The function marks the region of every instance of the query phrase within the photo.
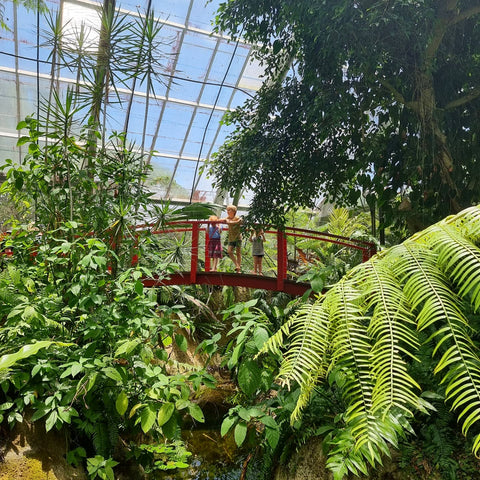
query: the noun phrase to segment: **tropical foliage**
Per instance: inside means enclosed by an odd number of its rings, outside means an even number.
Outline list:
[[[24,225],[12,220],[10,237],[3,239],[4,246],[13,249],[13,255],[0,256],[0,355],[0,420],[13,426],[27,415],[32,421],[43,420],[47,431],[69,425],[71,451],[67,457],[73,462],[85,461],[91,478],[112,478],[116,461],[111,458],[123,439],[126,458],[140,458],[147,470],[186,467],[179,435],[182,418],[187,414],[199,423],[204,421],[203,413],[190,394],[206,385],[214,386],[214,378],[203,369],[190,366],[183,374],[171,373],[176,364],[168,358],[173,345],[185,351],[195,324],[182,306],[158,303],[157,291],[144,289],[141,277],[152,276],[151,265],[161,277],[171,271],[173,265],[168,259],[169,251],[152,253],[152,240],[148,231],[135,232],[131,227],[147,209],[159,225],[171,219],[185,219],[195,215],[195,207],[174,210],[165,206],[157,210],[151,205],[143,181],[148,170],[140,152],[119,133],[106,140],[89,125],[86,129],[72,121],[75,109],[71,94],[46,108],[45,117],[49,117],[48,132],[43,122],[28,118],[18,126],[29,130],[18,142],[28,145],[29,153],[22,166],[8,160],[5,166],[7,178],[1,188],[20,209],[31,211],[37,223]],[[85,147],[92,132],[103,146],[94,153]],[[166,446],[161,452],[141,445],[154,439]],[[211,208],[196,206],[202,217],[211,213]]]
[[[327,435],[326,440],[330,450],[328,464],[339,480],[349,470],[355,473],[367,471],[367,464],[376,465],[411,427],[412,418],[420,412],[426,413],[433,408],[429,399],[442,397],[456,414],[463,434],[473,436],[472,452],[477,455],[480,451],[480,359],[478,355],[478,337],[480,297],[480,279],[478,272],[480,265],[480,207],[471,207],[430,227],[401,244],[383,252],[353,269],[327,292],[312,303],[306,304],[271,337],[261,351],[277,354],[285,349],[279,375],[280,382],[289,388],[299,384],[301,392],[291,419],[295,423],[312,397],[319,382],[325,382],[339,391],[346,406],[341,417],[343,428]],[[415,365],[427,350],[432,356],[432,375],[439,376],[437,381],[422,385],[424,377],[415,375]]]
[[[251,215],[256,221],[277,224],[281,223],[289,209],[298,205],[312,205],[320,195],[355,207],[362,196],[372,211],[377,210],[381,223],[391,224],[400,215],[413,232],[479,201],[478,165],[479,159],[479,32],[480,8],[476,0],[397,0],[388,2],[344,1],[232,0],[221,4],[217,18],[218,29],[246,39],[257,46],[256,57],[265,70],[265,82],[256,96],[225,119],[238,128],[220,150],[210,169],[217,179],[217,186],[233,193],[241,186],[254,192]]]

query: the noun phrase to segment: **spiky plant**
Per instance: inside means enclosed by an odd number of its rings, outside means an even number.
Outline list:
[[[412,237],[403,243],[378,254],[369,261],[354,268],[330,290],[310,304],[306,305],[269,340],[262,351],[285,352],[278,377],[284,385],[300,384],[301,392],[291,421],[299,418],[319,382],[327,380],[340,388],[347,407],[343,415],[343,428],[335,438],[330,438],[330,454],[329,465],[338,480],[349,470],[355,473],[367,471],[367,462],[375,466],[410,426],[408,421],[419,411],[425,412],[431,407],[422,396],[420,381],[412,377],[410,363],[417,361],[416,354],[425,343],[433,344],[433,375],[438,376],[438,391],[457,416],[463,434],[473,433],[473,454],[480,454],[480,361],[473,322],[480,307],[480,205],[449,217]]]

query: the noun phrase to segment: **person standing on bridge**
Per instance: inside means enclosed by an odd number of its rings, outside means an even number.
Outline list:
[[[228,254],[235,266],[235,271],[239,274],[241,271],[241,244],[242,240],[241,231],[241,227],[242,219],[236,215],[237,211],[237,207],[234,205],[228,205],[226,208],[227,214],[227,218],[221,220],[228,225]]]
[[[262,270],[262,263],[264,255],[264,247],[265,237],[264,232],[262,228],[257,227],[256,229],[252,230],[252,232],[249,239],[252,244],[252,253],[254,264],[254,274],[263,275]]]
[[[217,223],[219,219],[216,215],[211,215],[208,220],[215,223],[210,223],[208,227],[208,235],[209,239],[208,244],[208,255],[211,259],[211,271],[216,272],[218,268],[218,263],[222,256],[221,231],[221,226]]]

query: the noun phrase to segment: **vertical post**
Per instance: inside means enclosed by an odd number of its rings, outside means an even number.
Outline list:
[[[190,281],[192,284],[196,283],[198,260],[199,235],[199,226],[198,222],[192,222],[192,237],[191,258],[191,262]]]
[[[283,291],[284,287],[284,280],[286,279],[287,265],[287,245],[285,233],[281,231],[277,231],[277,291]]]
[[[205,232],[205,271],[209,272],[210,270],[210,258],[208,253],[209,235],[209,228],[210,224],[207,224]]]
[[[132,254],[131,266],[133,267],[137,266],[138,262],[138,234],[135,235],[135,240],[133,249]]]

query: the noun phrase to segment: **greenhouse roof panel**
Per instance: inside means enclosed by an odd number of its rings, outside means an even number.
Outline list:
[[[261,68],[250,60],[250,46],[212,33],[212,23],[221,0],[174,0],[150,3],[157,22],[162,26],[158,37],[161,44],[161,67],[152,81],[154,91],[147,92],[146,79],[136,81],[132,99],[132,84],[125,72],[111,72],[123,83],[116,93],[112,91],[107,109],[107,129],[122,130],[125,124],[127,104],[132,103],[128,131],[132,141],[144,143],[154,170],[150,182],[157,198],[191,199],[213,201],[215,197],[211,179],[203,178],[201,166],[219,147],[232,130],[231,126],[221,125],[221,119],[226,111],[241,104],[261,86]],[[44,16],[7,2],[5,7],[4,19],[11,30],[0,30],[0,79],[3,95],[8,94],[9,114],[0,115],[0,151],[2,164],[4,153],[14,151],[17,138],[15,127],[28,111],[29,116],[36,111],[38,100],[48,94],[52,68],[52,39],[48,32],[56,12],[61,12],[67,37],[62,41],[67,56],[73,62],[75,58],[73,46],[77,43],[81,32],[86,34],[84,48],[87,53],[95,51],[99,37],[98,33],[101,1],[97,0],[45,0],[50,11]],[[135,23],[148,9],[148,0],[117,0],[116,5],[120,13],[132,16],[128,23]],[[76,71],[60,65],[55,74],[60,88],[72,87],[76,81]]]

